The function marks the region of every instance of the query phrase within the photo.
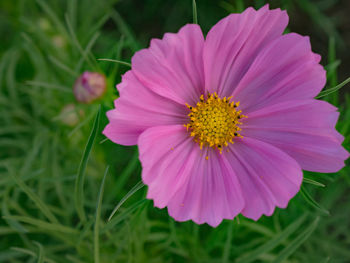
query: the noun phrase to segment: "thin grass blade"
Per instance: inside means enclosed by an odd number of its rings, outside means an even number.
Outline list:
[[[113,19],[115,23],[123,35],[125,35],[128,41],[133,52],[135,52],[140,49],[140,46],[134,35],[134,34],[122,17],[115,9],[111,11],[111,15],[112,21]]]
[[[70,137],[84,126],[88,123],[89,123],[92,118],[94,117],[94,113],[93,112],[90,114],[83,120],[73,129],[69,132],[67,136]]]
[[[321,187],[325,187],[325,185],[321,183],[311,179],[307,178],[304,177],[303,180],[303,182],[317,186]]]
[[[255,262],[261,255],[270,251],[279,245],[292,234],[302,225],[306,218],[306,214],[305,214],[301,216],[295,221],[287,227],[280,233],[256,249],[241,257],[236,260],[237,263],[244,263]]]
[[[28,249],[17,247],[11,247],[11,250],[24,254],[29,255],[33,257],[36,257],[36,254],[32,251]],[[51,263],[55,263],[57,262],[46,257],[44,257],[43,262]]]
[[[333,74],[333,71],[337,70],[337,69],[340,65],[341,64],[341,60],[337,60],[339,59],[335,60],[334,62],[330,63],[329,64],[325,66],[325,70],[327,71],[327,79],[329,75]]]
[[[140,181],[126,194],[113,210],[108,219],[109,222],[113,216],[123,204],[123,203],[139,190],[145,186],[142,181]]]
[[[105,227],[104,227],[102,232],[115,228],[115,224],[116,225],[124,220],[136,210],[141,206],[147,204],[148,199],[143,199],[139,201],[138,201],[126,209],[117,216],[108,222]]]
[[[16,183],[21,189],[34,203],[47,218],[48,219],[53,223],[58,223],[58,221],[57,219],[51,211],[36,193],[33,192],[21,179],[16,176],[12,170],[8,166],[8,170],[13,179]]]
[[[76,78],[80,75],[77,73],[62,62],[56,58],[52,56],[51,57],[49,54],[48,59],[59,68],[61,69],[72,76],[72,77]]]
[[[229,224],[228,230],[227,232],[227,236],[225,244],[223,251],[222,262],[225,263],[229,262],[229,258],[232,244],[232,235],[234,224],[236,224],[236,222],[235,221],[231,221]]]
[[[92,69],[98,71],[98,66],[95,60],[96,59],[92,59],[89,52],[85,53],[74,31],[73,27],[69,18],[68,14],[66,14],[65,17],[66,23],[68,27],[68,30],[70,34],[74,44],[75,44],[78,50],[82,56]]]
[[[83,55],[84,54],[80,59],[75,68],[75,71],[78,72],[80,71],[86,56],[88,56],[91,50],[98,38],[99,38],[100,34],[99,32],[96,32],[91,38],[83,51]]]
[[[24,84],[31,86],[41,87],[49,89],[56,90],[68,93],[72,93],[72,89],[69,88],[65,86],[54,84],[42,82],[36,81],[28,81]]]
[[[252,231],[259,233],[268,237],[272,237],[276,234],[269,228],[263,225],[256,222],[249,221],[247,220],[243,220],[239,223],[243,226],[246,227]],[[237,218],[238,220],[238,217]]]
[[[290,242],[288,246],[283,249],[278,256],[273,262],[276,263],[285,262],[286,259],[299,247],[305,242],[314,231],[315,230],[317,226],[319,221],[319,217],[317,217],[300,235],[291,242]]]
[[[38,248],[37,263],[43,263],[44,261],[44,250],[42,245],[38,242],[34,241],[34,243]]]
[[[115,196],[115,193],[117,193],[124,189],[125,185],[127,182],[127,180],[134,171],[135,173],[138,166],[139,161],[138,156],[138,152],[139,151],[135,150],[134,154],[133,154],[128,162],[128,163],[118,177],[116,181],[112,183],[112,187],[113,191],[109,193],[106,197],[108,201],[113,200],[114,200]]]
[[[93,127],[91,132],[86,146],[83,155],[79,168],[75,184],[75,204],[78,215],[81,221],[86,221],[86,218],[83,206],[84,206],[84,193],[83,189],[84,187],[85,171],[91,150],[95,140],[97,133],[99,129],[99,124],[101,112],[101,107],[100,105],[94,121]]]
[[[9,218],[11,215],[8,209],[8,205],[7,207],[8,201],[8,193],[5,193],[4,198],[3,196],[2,208],[1,213],[2,211],[2,217],[11,228],[16,230],[19,233],[25,233],[29,231],[20,223],[17,220]]]
[[[113,59],[101,58],[100,59],[96,59],[100,61],[105,61],[117,63],[130,67],[131,67],[131,64],[127,62],[122,61]]]
[[[78,232],[76,229],[61,225],[62,224],[51,223],[41,220],[25,216],[3,216],[3,218],[8,219],[14,220],[32,225],[37,227],[42,230],[48,231],[59,232],[76,235]]]
[[[338,85],[332,88],[327,89],[321,92],[320,93],[316,98],[317,99],[321,98],[330,94],[337,91],[342,88],[347,84],[350,82],[350,77],[348,78]]]
[[[198,24],[197,11],[196,0],[194,0],[192,1],[193,17],[193,22],[194,24]]]
[[[329,212],[329,211],[324,208],[315,201],[307,191],[303,185],[302,184],[300,191],[306,202],[317,210],[327,215],[331,214]]]
[[[68,37],[68,34],[63,24],[59,18],[57,17],[56,13],[52,10],[47,2],[47,1],[40,0],[36,0],[36,1],[43,10],[55,25],[55,26],[60,32],[60,33],[66,37]]]
[[[99,263],[100,262],[99,249],[99,228],[101,213],[101,208],[103,195],[105,182],[106,177],[108,173],[109,167],[107,166],[102,180],[98,197],[98,202],[97,202],[95,219],[94,232],[94,261],[95,263]]]

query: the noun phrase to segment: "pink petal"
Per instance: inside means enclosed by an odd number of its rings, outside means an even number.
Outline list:
[[[248,8],[241,14],[232,14],[218,22],[208,33],[204,46],[203,54],[206,89],[211,92],[217,91],[220,96],[230,96],[237,85],[249,68],[251,64],[261,49],[267,45],[273,40],[281,36],[288,23],[288,16],[286,12],[279,9],[269,10],[269,6],[267,5],[257,11],[252,8]]]
[[[136,144],[139,136],[145,130],[150,127],[161,125],[183,124],[187,122],[186,117],[188,110],[186,106],[182,105],[158,95],[147,88],[136,78],[132,70],[123,75],[122,82],[117,86],[121,96],[115,102],[115,109],[108,111],[107,115],[109,119],[109,123],[105,128],[103,132],[109,139],[116,143],[126,145],[132,145]]]
[[[350,156],[347,152],[341,145],[343,138],[335,129],[334,127],[339,115],[335,107],[323,101],[311,100],[305,100],[303,101],[290,101],[273,105],[250,114],[244,121],[241,134],[244,136],[257,139],[271,144],[279,148],[287,153],[297,161],[303,169],[318,172],[335,172],[344,167],[344,161]]]
[[[200,150],[198,144],[193,141],[186,130],[183,126],[163,126],[161,127],[154,127],[147,130],[141,135],[139,140],[140,158],[143,168],[142,176],[144,183],[148,185],[148,191],[147,198],[154,200],[154,205],[160,208],[168,206],[168,212],[175,220],[180,221],[192,220],[199,224],[206,223],[216,227],[224,218],[233,219],[241,210],[243,206],[243,201],[239,183],[232,168],[229,164],[218,152],[211,149],[207,152],[204,150]],[[209,156],[207,161],[205,156]]]
[[[163,40],[153,39],[149,48],[136,52],[132,59],[132,68],[134,72],[143,84],[154,92],[160,95],[182,104],[188,103],[193,104],[197,103],[200,95],[203,94],[204,82],[203,72],[202,51],[204,42],[204,38],[199,25],[188,24],[181,28],[177,34],[168,33],[164,35]]]
[[[252,64],[249,69],[232,94],[235,100],[241,102],[240,108],[245,114],[267,106],[272,104],[289,100],[306,99],[310,99],[316,96],[324,86],[326,81],[326,73],[322,66],[318,64],[320,56],[312,53],[309,38],[301,36],[297,34],[292,33],[280,37],[272,42],[261,51]]]
[[[259,219],[263,214],[268,215],[272,214],[276,206],[285,208],[290,200],[299,190],[302,180],[302,171],[296,161],[280,150],[271,145],[260,141],[245,137],[242,139],[236,139],[234,144],[230,146],[230,151],[224,153],[226,158],[230,163],[238,178],[241,186],[245,202],[245,206],[241,213],[245,216],[255,220]]]

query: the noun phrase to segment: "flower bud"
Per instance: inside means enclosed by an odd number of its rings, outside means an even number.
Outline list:
[[[89,103],[101,97],[104,93],[106,89],[106,79],[104,75],[96,72],[90,72],[86,71],[77,79],[74,85],[73,90],[75,97],[78,102],[85,103]]]
[[[76,105],[72,104],[68,104],[63,107],[60,113],[55,119],[59,120],[64,124],[71,127],[76,126],[79,122],[79,118],[84,116],[84,112],[82,109],[78,110]]]

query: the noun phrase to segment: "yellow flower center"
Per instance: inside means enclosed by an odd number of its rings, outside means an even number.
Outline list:
[[[224,146],[228,146],[228,143],[233,143],[233,137],[242,137],[239,133],[240,129],[238,125],[242,124],[239,120],[246,116],[242,115],[237,109],[239,102],[230,102],[231,97],[220,99],[216,93],[212,94],[209,93],[206,98],[201,94],[200,101],[194,106],[186,105],[191,111],[188,115],[190,119],[189,123],[185,125],[190,134],[199,145],[201,149],[205,146],[209,146],[213,148],[219,149],[221,154]]]

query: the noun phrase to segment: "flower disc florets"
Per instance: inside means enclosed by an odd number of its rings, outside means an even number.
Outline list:
[[[224,146],[228,146],[228,143],[233,143],[233,137],[242,137],[239,133],[240,129],[238,126],[242,124],[239,120],[246,116],[242,115],[237,109],[239,102],[230,102],[231,97],[219,98],[216,93],[212,94],[209,93],[206,98],[201,94],[200,100],[194,107],[187,104],[186,105],[191,111],[188,115],[190,119],[189,123],[185,125],[190,134],[199,145],[201,149],[205,146],[208,146],[219,149],[221,153]]]

